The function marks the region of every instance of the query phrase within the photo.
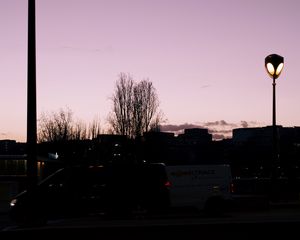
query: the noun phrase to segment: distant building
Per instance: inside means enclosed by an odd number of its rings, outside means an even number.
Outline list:
[[[19,143],[14,140],[4,139],[6,140],[0,140],[0,155],[13,155],[24,154],[25,152],[25,143]]]
[[[233,144],[237,144],[254,143],[258,145],[267,146],[273,145],[272,144],[272,139],[273,129],[270,125],[266,127],[258,128],[243,128],[233,129],[233,131],[232,140]],[[279,128],[283,128],[280,125]]]
[[[272,145],[273,135],[273,127],[271,126],[265,126],[267,127],[255,128],[243,128],[233,129],[233,133],[232,142],[235,144],[254,143],[257,145],[265,146],[269,146]],[[278,137],[280,142],[287,142],[300,143],[300,127],[287,127],[277,126],[278,130]]]
[[[166,132],[146,132],[148,133],[144,133],[144,137],[145,141],[158,143],[162,143],[173,144],[175,139],[175,135],[174,133]]]
[[[273,163],[273,126],[265,126],[267,127],[255,128],[241,128],[233,130],[232,145],[230,152],[230,157],[234,175],[241,176],[268,176],[270,175]],[[280,166],[283,176],[290,176],[295,175],[300,176],[300,127],[287,127],[277,126],[278,132],[278,147],[280,163]]]
[[[121,144],[125,142],[126,142],[127,138],[125,135],[106,134],[99,134],[96,139],[93,140],[97,140],[100,143],[117,143]]]
[[[179,134],[177,138],[178,138],[178,140],[183,142],[187,144],[201,144],[210,143],[212,140],[212,134],[208,133],[208,129],[198,128],[192,128],[188,129],[185,129],[183,134]]]
[[[208,129],[198,128],[191,128],[189,129],[185,129],[183,134],[176,136],[172,133],[164,132],[153,132],[145,134],[144,139],[144,158],[149,161],[154,162],[163,162],[170,165],[185,164],[210,164],[223,162],[223,159],[221,159],[219,153],[213,150],[214,145],[212,139],[212,135],[208,131]]]
[[[125,162],[126,159],[128,155],[131,150],[130,141],[127,136],[123,135],[107,134],[100,134],[96,137],[98,138],[93,139],[94,147],[92,155],[93,157],[89,161],[95,164],[104,164],[114,162]]]

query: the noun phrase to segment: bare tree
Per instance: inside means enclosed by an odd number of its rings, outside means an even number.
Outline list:
[[[134,82],[133,78],[128,74],[121,73],[119,79],[116,83],[116,89],[114,94],[112,98],[113,104],[113,110],[109,118],[109,122],[111,127],[116,134],[126,135],[130,137],[135,137],[142,136],[144,132],[148,132],[153,124],[153,120],[158,126],[161,119],[158,110],[159,105],[158,98],[156,91],[152,83],[148,80],[143,80],[138,83]]]
[[[65,109],[67,110],[61,109],[57,112],[46,113],[42,113],[39,119],[38,138],[38,142],[53,142],[58,141],[77,140],[86,139],[86,127],[84,123],[79,121],[74,123],[73,116],[73,112],[69,108]]]
[[[150,129],[150,124],[154,117],[157,111],[159,105],[157,96],[156,91],[152,83],[148,80],[144,80],[139,83],[137,83],[134,87],[133,113],[133,117],[134,135],[137,136],[141,136],[144,132],[148,132]]]
[[[157,113],[153,119],[150,124],[150,128],[149,131],[152,132],[160,132],[161,130],[161,124],[166,122],[167,121],[164,117],[164,115],[161,111]]]
[[[74,123],[73,130],[72,140],[82,140],[87,139],[87,128],[85,123],[81,121],[78,121]]]
[[[134,82],[131,76],[128,74],[120,73],[119,79],[116,83],[116,87],[115,92],[112,98],[113,104],[113,113],[109,117],[109,123],[116,134],[131,136],[132,128],[132,110],[133,92]]]
[[[95,117],[91,124],[89,126],[88,133],[88,137],[91,139],[93,139],[97,137],[101,132],[101,128],[100,119]]]

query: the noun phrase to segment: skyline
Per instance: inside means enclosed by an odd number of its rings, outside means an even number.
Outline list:
[[[272,125],[272,82],[264,68],[264,59],[268,54],[277,53],[285,58],[285,64],[282,74],[276,81],[277,125],[294,126],[300,125],[300,110],[296,109],[300,98],[298,91],[300,87],[296,74],[299,52],[297,45],[300,39],[297,24],[300,20],[298,12],[300,3],[296,1],[243,1],[184,1],[132,1],[62,0],[38,0],[36,4],[37,78],[37,107],[38,117],[43,112],[52,112],[68,106],[74,113],[74,117],[89,123],[97,116],[101,118],[101,125],[105,128],[105,119],[110,111],[112,104],[109,99],[113,94],[116,81],[120,72],[130,73],[136,80],[149,79],[157,90],[161,110],[168,121],[164,123],[173,127],[188,126],[203,126],[222,134],[236,127]],[[27,0],[0,0],[0,25],[3,36],[0,44],[1,114],[0,139],[15,139],[19,141],[26,141],[27,43]]]

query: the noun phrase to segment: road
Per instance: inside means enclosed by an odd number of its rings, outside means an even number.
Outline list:
[[[97,235],[104,239],[119,239],[123,238],[138,239],[151,239],[164,237],[170,239],[200,239],[204,236],[214,239],[228,238],[233,239],[259,239],[264,238],[269,239],[273,237],[281,237],[284,239],[289,239],[298,234],[300,227],[300,207],[298,206],[286,206],[282,207],[274,206],[269,209],[256,210],[230,211],[219,217],[209,217],[191,212],[175,212],[164,215],[156,215],[145,217],[140,216],[135,218],[126,219],[116,218],[107,219],[100,215],[96,215],[84,218],[62,219],[48,222],[47,226],[36,228],[18,228],[12,224],[8,224],[4,221],[6,216],[2,215],[0,219],[2,229],[0,236],[14,236],[18,235],[39,238],[43,236],[52,237],[63,236],[67,235],[71,237],[80,237]]]

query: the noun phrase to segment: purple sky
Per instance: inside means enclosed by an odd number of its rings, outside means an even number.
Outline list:
[[[161,108],[169,125],[178,125],[189,124],[209,127],[216,131],[225,128],[227,132],[233,127],[270,125],[272,118],[272,81],[268,76],[264,68],[264,58],[271,53],[276,53],[285,57],[285,66],[282,74],[277,81],[277,123],[284,126],[300,126],[300,82],[297,72],[300,61],[300,33],[299,29],[300,17],[300,1],[296,0],[281,1],[277,0],[138,0],[36,0],[37,42],[37,87],[38,113],[56,111],[60,108],[71,108],[75,117],[89,123],[96,116],[100,117],[103,128],[112,105],[110,99],[117,79],[120,72],[130,73],[136,80],[147,78],[152,81],[157,90]],[[0,27],[1,31],[0,46],[1,115],[0,126],[0,139],[8,138],[26,142],[27,30],[27,0],[0,0]]]

